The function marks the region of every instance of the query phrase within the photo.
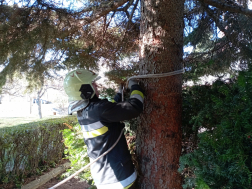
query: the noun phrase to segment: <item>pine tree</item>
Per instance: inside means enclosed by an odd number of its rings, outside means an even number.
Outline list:
[[[177,171],[178,169],[178,162],[181,152],[181,102],[182,74],[169,77],[148,79],[143,81],[143,85],[146,93],[144,111],[140,119],[140,124],[137,130],[137,145],[138,143],[137,153],[140,158],[141,176],[140,178],[141,188],[181,188],[181,178]],[[141,28],[140,36],[141,40],[140,47],[140,74],[151,74],[166,73],[182,69],[183,41],[183,10],[184,2],[175,0],[163,1],[157,2],[149,0],[150,1],[142,1],[141,8]]]
[[[7,76],[11,77],[15,71],[24,72],[31,83],[38,82],[41,77],[50,76],[49,69],[70,69],[79,67],[96,70],[98,69],[97,62],[102,57],[107,65],[115,69],[120,69],[120,60],[124,57],[138,51],[138,40],[140,36],[140,57],[139,68],[135,73],[144,74],[149,73],[162,73],[176,70],[182,68],[183,28],[184,30],[182,14],[184,9],[185,30],[184,35],[184,45],[189,44],[195,46],[195,51],[184,58],[184,66],[187,70],[185,79],[196,78],[205,74],[214,74],[225,73],[238,63],[244,70],[251,61],[251,22],[251,11],[247,8],[248,1],[225,0],[221,1],[211,0],[187,0],[183,8],[183,1],[167,0],[155,1],[141,0],[141,12],[139,8],[140,0],[119,0],[109,1],[91,0],[85,3],[83,7],[76,9],[63,7],[53,1],[38,0],[33,2],[27,1],[22,1],[22,6],[10,6],[3,0],[0,4],[0,63],[3,67],[0,77],[0,87],[4,84]],[[146,101],[145,110],[138,128],[139,133],[138,144],[138,154],[140,158],[140,166],[143,174],[140,180],[141,187],[150,188],[181,188],[180,179],[177,173],[179,153],[181,146],[180,130],[181,126],[181,94],[182,76],[174,76],[169,78],[145,80],[142,84],[146,90]],[[164,154],[163,150],[172,150],[174,154]],[[51,60],[47,62],[46,55],[52,54]],[[217,36],[218,29],[223,33],[223,37]],[[141,14],[141,30],[139,29],[140,21],[140,12]]]
[[[185,76],[184,80],[192,79],[196,79],[201,76],[211,74],[217,76],[227,73],[234,75],[238,67],[240,69],[247,69],[248,65],[251,61],[251,33],[252,29],[251,10],[248,9],[248,0],[234,1],[222,1],[208,0],[190,1],[192,0],[186,2],[185,7],[185,34],[184,45],[190,45],[194,47],[192,53],[186,55],[184,59],[184,65],[189,71]]]
[[[0,5],[0,10],[1,14],[0,21],[0,28],[1,32],[0,37],[0,63],[4,68],[1,72],[0,81],[2,86],[5,82],[7,76],[11,77],[15,71],[24,72],[31,81],[39,80],[40,75],[50,76],[48,70],[53,69],[55,70],[80,67],[90,69],[97,70],[97,60],[103,57],[105,62],[112,67],[116,65],[118,60],[137,49],[137,39],[139,31],[139,16],[135,17],[133,14],[138,8],[139,1],[130,1],[123,0],[119,1],[91,1],[83,8],[79,10],[73,10],[61,8],[52,2],[36,1],[32,4],[24,1],[22,7],[15,6],[8,6],[4,0]],[[50,56],[50,61],[47,61],[47,56]]]

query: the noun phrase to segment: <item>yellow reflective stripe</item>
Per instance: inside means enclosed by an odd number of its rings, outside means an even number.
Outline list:
[[[125,189],[129,189],[134,183],[135,182],[132,183],[124,188]]]
[[[141,96],[143,99],[144,97],[144,96],[142,92],[137,90],[133,90],[135,91],[132,91],[131,95],[137,94]]]
[[[84,137],[87,138],[93,138],[101,135],[107,132],[108,131],[108,127],[104,126],[102,128],[88,132],[83,132]]]

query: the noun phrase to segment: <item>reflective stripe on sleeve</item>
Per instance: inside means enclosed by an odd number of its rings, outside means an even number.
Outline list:
[[[144,96],[142,92],[137,90],[133,90],[135,91],[132,91],[131,95],[137,94],[141,96],[143,99],[144,97]]]
[[[143,104],[144,97],[143,93],[141,91],[135,90],[133,91],[132,92],[130,98],[136,98],[142,102]]]
[[[137,176],[136,172],[133,173],[133,174],[124,180],[122,181],[110,184],[101,185],[97,185],[97,189],[124,189],[130,186],[132,185],[130,184],[134,184],[132,183],[136,180]]]
[[[103,127],[92,131],[86,132],[83,131],[83,134],[84,138],[93,138],[104,134],[108,131],[108,127],[104,126]]]
[[[135,98],[139,100],[143,103],[144,99],[139,95],[137,94],[133,94],[135,95],[131,95],[130,98]]]
[[[134,182],[130,184],[126,187],[123,189],[129,189],[134,183]]]

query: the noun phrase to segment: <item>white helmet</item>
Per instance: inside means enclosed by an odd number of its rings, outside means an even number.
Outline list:
[[[75,111],[77,111],[83,109],[88,105],[89,101],[89,99],[93,98],[95,94],[95,90],[92,85],[92,82],[96,81],[99,78],[98,75],[91,71],[85,70],[87,69],[79,69],[72,71],[67,74],[64,80],[64,89],[69,98],[69,104],[70,102],[69,109],[69,114],[70,114]]]

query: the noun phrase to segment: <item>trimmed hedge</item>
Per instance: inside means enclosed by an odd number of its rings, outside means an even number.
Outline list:
[[[77,122],[77,118],[74,116],[67,117],[36,122],[24,124],[19,125],[14,127],[2,128],[0,130],[0,184],[3,184],[11,182],[19,183],[21,184],[24,178],[33,174],[39,174],[41,171],[40,166],[44,164],[54,164],[61,160],[63,156],[65,147],[63,141],[62,133],[61,131],[67,127],[65,123],[71,125],[75,125]]]

